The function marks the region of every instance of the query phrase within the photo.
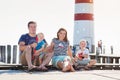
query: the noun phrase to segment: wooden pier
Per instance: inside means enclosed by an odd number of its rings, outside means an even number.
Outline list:
[[[0,67],[8,67],[9,66],[16,67],[21,65],[20,63],[19,54],[20,56],[19,49],[18,45],[0,45]],[[106,68],[115,69],[120,69],[120,55],[110,54],[102,54],[95,52],[97,53],[90,53],[90,58],[92,59],[96,59],[97,63],[95,65],[96,68],[99,69],[108,69]]]

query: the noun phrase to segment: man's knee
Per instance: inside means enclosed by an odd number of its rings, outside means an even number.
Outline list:
[[[30,54],[32,50],[32,48],[30,47],[26,47],[25,51],[27,53],[25,54]]]

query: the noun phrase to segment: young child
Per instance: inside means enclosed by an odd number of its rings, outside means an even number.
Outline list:
[[[77,66],[82,66],[80,65],[85,66],[85,69],[90,69],[88,68],[92,66],[97,62],[94,60],[90,60],[89,54],[89,50],[86,48],[86,44],[87,46],[86,40],[82,39],[80,42],[79,47],[80,45],[80,48],[77,52],[75,56],[75,60],[77,64]]]
[[[37,42],[38,42],[36,47],[35,50],[35,51],[39,51],[40,52],[39,61],[40,63],[39,64],[43,63],[42,62],[43,57],[45,54],[43,51],[45,47],[46,49],[47,44],[46,40],[44,38],[44,34],[42,33],[38,33],[37,36],[37,40],[38,38]],[[37,57],[35,57],[34,61],[34,65],[36,65],[36,63]]]

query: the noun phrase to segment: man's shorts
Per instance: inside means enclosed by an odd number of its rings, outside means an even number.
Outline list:
[[[20,63],[25,66],[29,66],[28,65],[25,55],[26,55],[26,51],[22,51],[24,52],[20,54]],[[39,59],[36,60],[37,65],[39,65]],[[32,52],[31,55],[31,61],[33,64],[32,57]]]
[[[26,51],[22,51],[24,52],[20,54],[20,63],[25,66],[27,66],[28,65],[26,60],[26,56],[25,58]]]
[[[59,68],[57,65],[58,62],[62,62],[66,59],[72,60],[69,58],[71,57],[64,55],[66,56],[53,56],[52,60],[52,64],[54,67]]]

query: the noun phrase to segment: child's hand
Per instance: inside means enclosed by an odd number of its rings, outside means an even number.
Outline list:
[[[34,54],[34,56],[39,56],[40,54],[39,50],[36,50]]]
[[[36,56],[36,57],[40,55],[39,53],[35,53],[34,56]]]
[[[81,61],[83,58],[83,53],[79,53],[78,56],[78,57]]]
[[[30,44],[31,47],[34,48],[37,46],[37,43],[34,43]]]

